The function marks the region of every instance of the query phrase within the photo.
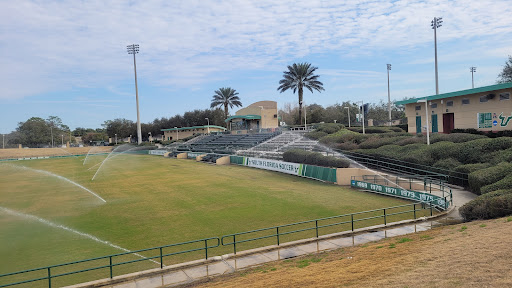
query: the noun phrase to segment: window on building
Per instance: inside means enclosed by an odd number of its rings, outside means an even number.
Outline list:
[[[462,101],[462,105],[466,105],[470,104],[470,102],[469,98],[463,98]]]
[[[488,98],[486,94],[485,96],[480,96],[480,103],[488,102]]]
[[[453,101],[447,101],[446,104],[447,107],[449,107],[453,106]]]
[[[503,100],[510,100],[510,93],[501,93],[500,96],[500,101]]]
[[[431,103],[431,107],[432,109],[437,108],[437,103]]]
[[[415,108],[416,112],[417,111],[421,110],[421,105],[416,105]]]

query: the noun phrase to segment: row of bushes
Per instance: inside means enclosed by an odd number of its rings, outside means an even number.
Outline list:
[[[350,164],[349,160],[345,159],[338,158],[331,156],[325,156],[317,152],[313,152],[297,149],[286,151],[283,155],[283,160],[289,162],[314,165],[318,166],[340,168],[347,168]]]
[[[463,218],[467,221],[482,219],[490,219],[502,217],[512,214],[512,190],[510,187],[507,189],[497,190],[480,196],[463,205],[463,206],[459,208],[459,212]]]

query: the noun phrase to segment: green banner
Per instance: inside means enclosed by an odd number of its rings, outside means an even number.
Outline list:
[[[351,186],[357,188],[373,191],[379,193],[396,197],[403,198],[415,201],[430,203],[433,205],[443,209],[446,209],[448,206],[444,198],[439,196],[428,193],[409,190],[377,184],[355,180],[351,180]]]

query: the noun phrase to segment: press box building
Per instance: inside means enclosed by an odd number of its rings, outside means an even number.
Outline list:
[[[408,133],[421,133],[426,132],[426,113],[428,111],[429,132],[434,132],[449,133],[454,129],[465,129],[472,128],[483,131],[489,131],[512,130],[512,102],[510,98],[512,93],[512,82],[508,83],[498,84],[453,92],[399,101],[395,102],[396,105],[405,105],[405,112],[408,123]],[[426,104],[418,101],[427,100],[428,106],[428,110],[426,111]]]

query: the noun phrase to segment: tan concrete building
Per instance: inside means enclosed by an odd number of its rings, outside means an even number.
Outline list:
[[[182,139],[198,134],[203,134],[223,132],[227,130],[226,128],[218,126],[212,125],[206,125],[204,126],[183,127],[177,128],[178,127],[167,129],[160,129],[164,134],[164,141],[177,140]]]
[[[230,117],[225,120],[233,134],[241,134],[253,132],[260,132],[263,130],[268,131],[278,128],[278,117],[277,102],[273,101],[259,101],[248,106],[248,107],[238,110],[235,115]]]
[[[512,82],[509,83],[499,84],[471,89],[399,101],[395,102],[396,105],[405,105],[405,111],[408,123],[408,133],[426,133],[426,113],[428,113],[428,122],[429,132],[434,132],[449,133],[454,129],[465,129],[472,128],[484,131],[489,131],[512,130],[512,102],[511,98],[512,92]],[[428,105],[423,102],[427,99]]]

